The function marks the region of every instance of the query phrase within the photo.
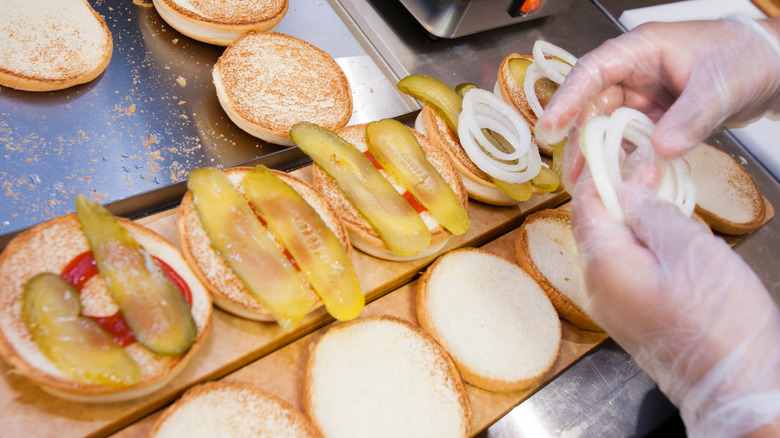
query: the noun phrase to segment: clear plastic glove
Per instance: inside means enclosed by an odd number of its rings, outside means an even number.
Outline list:
[[[757,436],[780,436],[780,312],[761,282],[750,268],[725,242],[714,236],[701,224],[683,215],[677,207],[659,200],[645,187],[632,183],[624,184],[619,194],[626,216],[626,226],[613,222],[604,208],[587,168],[575,187],[572,217],[575,236],[584,259],[588,294],[585,308],[593,319],[617,341],[658,384],[660,388],[680,410],[689,437],[734,437],[751,433]],[[634,177],[644,184],[653,178]]]
[[[776,37],[780,32],[780,19],[754,21],[740,16],[721,20],[670,23],[648,23],[607,42],[580,58],[546,109],[535,128],[536,140],[543,143],[553,144],[563,139],[576,124],[581,127],[595,115],[609,114],[621,105],[635,108],[649,116],[657,124],[651,143],[663,158],[679,157],[703,140],[718,127],[741,127],[767,113],[780,115],[780,45]],[[570,189],[584,166],[578,147],[567,147],[564,184]],[[577,142],[573,134],[569,141]]]

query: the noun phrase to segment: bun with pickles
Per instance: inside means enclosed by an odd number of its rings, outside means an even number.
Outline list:
[[[558,46],[540,40],[535,42],[533,49],[533,56],[514,53],[507,56],[499,66],[496,83],[493,92],[513,107],[524,117],[533,133],[534,127],[550,100],[578,59]],[[554,156],[554,145],[539,144],[540,151],[550,156]],[[563,145],[560,148],[562,153]]]
[[[332,132],[315,124],[306,122],[297,124],[290,130],[290,136],[297,145],[314,160],[313,182],[335,208],[349,231],[352,244],[365,253],[385,260],[402,261],[427,257],[441,250],[451,236],[465,233],[470,224],[467,212],[467,195],[461,179],[445,152],[421,134],[392,119],[386,119],[366,124],[349,126]]]
[[[462,84],[454,89],[437,79],[423,75],[415,74],[404,78],[397,84],[400,90],[422,102],[424,106],[415,123],[415,128],[444,150],[450,156],[463,180],[469,197],[488,204],[510,206],[528,200],[536,193],[554,192],[559,186],[558,175],[543,163],[527,123],[517,111],[490,92],[471,84]]]
[[[10,366],[51,394],[74,401],[98,403],[129,400],[143,396],[159,389],[184,368],[203,342],[210,327],[212,308],[210,296],[173,245],[152,231],[131,221],[113,216],[98,204],[80,195],[76,201],[77,213],[59,217],[33,227],[14,238],[0,255],[0,354]]]
[[[347,320],[357,317],[364,306],[364,297],[349,257],[349,238],[337,215],[320,193],[304,181],[286,173],[258,166],[233,168],[222,171],[215,168],[193,169],[188,176],[188,191],[180,204],[177,228],[181,248],[185,258],[212,294],[215,304],[227,311],[248,319],[278,322],[286,332],[300,325],[307,314],[322,306],[336,319]]]

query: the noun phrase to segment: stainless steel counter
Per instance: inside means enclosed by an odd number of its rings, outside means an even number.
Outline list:
[[[117,43],[107,72],[91,83],[61,91],[37,94],[1,88],[0,96],[0,249],[17,231],[71,210],[77,193],[90,193],[121,215],[137,217],[175,204],[183,193],[185,172],[194,167],[259,163],[288,170],[309,161],[296,149],[270,145],[241,132],[225,117],[213,93],[209,70],[223,49],[193,41],[174,32],[158,17],[149,0],[117,3],[100,0],[90,2],[106,19]],[[566,13],[451,40],[431,38],[397,0],[294,0],[278,31],[296,35],[328,51],[344,67],[354,91],[355,113],[351,123],[401,115],[419,109],[417,103],[395,92],[394,82],[410,73],[424,73],[454,84],[468,81],[491,90],[500,61],[511,52],[529,53],[537,38],[565,47],[577,57],[621,32],[614,19],[624,9],[661,3],[657,1],[575,0]],[[674,415],[675,410],[651,380],[619,346],[609,340],[482,433],[484,437],[605,436],[644,436]],[[736,247],[780,302],[780,271],[775,267],[780,254],[780,226],[775,219]],[[711,141],[737,157],[752,173],[772,205],[780,206],[780,185],[729,134],[716,134]]]
[[[225,49],[186,38],[171,28],[159,17],[150,0],[120,1],[91,0],[92,5],[105,19],[114,39],[114,52],[106,71],[92,82],[56,92],[35,93],[0,87],[0,250],[17,231],[73,210],[76,194],[86,194],[107,205],[115,214],[137,217],[177,204],[184,192],[184,180],[189,169],[205,166],[227,167],[245,163],[262,163],[270,167],[287,170],[311,161],[297,149],[276,146],[252,137],[236,127],[227,117],[218,102],[211,78],[211,67]],[[343,68],[353,89],[354,106],[353,123],[400,115],[413,109],[399,94],[326,1],[294,1],[277,30],[305,39],[330,53]]]

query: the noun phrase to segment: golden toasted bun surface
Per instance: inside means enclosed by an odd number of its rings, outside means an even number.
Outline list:
[[[151,438],[207,437],[262,438],[288,437],[315,438],[322,436],[305,415],[279,398],[252,385],[241,383],[210,382],[193,387],[165,411],[163,415],[157,420],[147,436]]]
[[[154,6],[162,18],[170,25],[183,34],[197,40],[212,44],[227,46],[243,34],[255,30],[273,31],[285,15],[289,6],[288,0],[153,0]]]
[[[369,253],[375,248],[377,252],[372,255],[384,258],[393,258],[394,253],[390,250],[357,210],[346,198],[334,180],[327,175],[316,163],[313,168],[313,184],[323,193],[342,219],[350,233],[353,244],[360,249]],[[448,156],[442,148],[438,147],[427,138],[416,131],[412,130],[428,160],[453,189],[463,205],[467,207],[468,197],[462,181]],[[334,132],[362,152],[367,150],[365,135],[366,124],[345,127]],[[451,233],[442,227],[431,215],[429,211],[424,211],[419,214],[431,232],[431,247],[436,247],[449,239]],[[401,194],[405,191],[385,170],[379,170]],[[431,254],[426,254],[413,256],[415,258],[423,257]]]
[[[498,71],[498,84],[500,88],[501,96],[505,101],[511,105],[525,118],[532,130],[538,119],[528,103],[524,89],[524,84],[516,81],[509,68],[509,61],[514,58],[519,58],[528,60],[533,62],[533,56],[527,55],[523,55],[516,53],[512,53],[505,58],[500,65]]]
[[[686,154],[684,158],[690,167],[692,178],[696,187],[696,211],[710,226],[713,230],[728,234],[743,234],[753,231],[762,225],[766,214],[766,207],[764,199],[751,175],[735,160],[728,154],[713,146],[702,143]]]
[[[188,192],[181,202],[178,213],[177,228],[180,246],[185,258],[212,295],[216,304],[225,310],[245,318],[266,321],[275,320],[252,296],[224,259],[212,248],[209,237],[203,228],[193,204],[192,195]],[[302,180],[284,172],[274,171],[275,174],[292,187],[310,204],[345,247],[348,253],[351,249],[348,234],[338,215],[323,196],[311,185]],[[241,179],[252,167],[237,167],[223,170],[237,188]],[[279,249],[284,250],[280,243]]]
[[[571,226],[569,211],[558,209],[547,209],[529,215],[519,229],[515,243],[515,253],[518,264],[539,283],[552,302],[561,317],[584,329],[596,331],[603,331],[589,316],[583,308],[586,294],[584,275],[578,261],[578,251]]]
[[[262,24],[273,20],[280,19],[288,7],[288,0],[156,0],[188,18],[209,23],[215,27],[222,25],[245,25]]]
[[[448,252],[437,259],[426,271],[419,281],[415,307],[420,326],[438,341],[452,357],[466,382],[489,391],[510,392],[524,389],[538,382],[552,367],[557,359],[561,341],[561,326],[557,313],[540,286],[517,265],[489,252],[474,248],[466,248]]]
[[[354,320],[331,328],[312,346],[307,362],[304,379],[303,402],[305,411],[326,437],[368,436],[419,437],[444,436],[450,437],[467,436],[470,426],[470,403],[461,379],[453,362],[442,348],[421,329],[405,321],[389,316],[381,316]]]
[[[220,102],[232,119],[239,118],[238,125],[244,129],[255,129],[261,133],[249,132],[254,135],[269,134],[289,141],[288,131],[296,122],[309,121],[331,130],[345,126],[352,115],[352,98],[350,86],[345,74],[332,57],[319,48],[296,37],[276,32],[249,32],[232,43],[214,66],[213,75]]]
[[[43,91],[58,90],[90,81],[104,71],[110,60],[113,48],[111,34],[103,19],[83,0],[48,1],[31,3],[23,0],[4,0],[0,30],[0,85],[31,91]]]
[[[119,219],[133,237],[152,255],[167,263],[185,280],[191,291],[193,300],[191,311],[198,330],[194,343],[186,353],[173,357],[157,356],[136,343],[125,348],[142,369],[142,378],[139,383],[125,387],[114,387],[76,383],[49,360],[40,350],[33,340],[24,322],[21,303],[24,285],[34,275],[44,272],[60,273],[72,259],[90,249],[75,214],[54,219],[27,230],[11,241],[0,256],[0,352],[7,362],[48,391],[62,397],[89,402],[120,401],[138,397],[154,390],[166,382],[182,369],[203,342],[210,326],[212,307],[210,296],[174,246],[157,234],[128,220]],[[98,275],[85,284],[82,294],[83,315],[110,316],[118,310],[104,282]]]

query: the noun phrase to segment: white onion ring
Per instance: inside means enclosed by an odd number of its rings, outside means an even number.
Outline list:
[[[526,99],[530,107],[536,116],[540,117],[544,111],[539,100],[535,90],[535,83],[540,79],[546,77],[541,67],[534,62],[527,68],[523,86]]]
[[[541,104],[535,91],[535,85],[538,80],[543,78],[547,78],[559,85],[563,82],[570,71],[573,65],[577,62],[577,58],[561,48],[545,41],[537,40],[534,45],[532,53],[533,53],[534,60],[527,69],[523,85],[524,92],[529,105],[536,116],[541,117],[543,110]],[[559,59],[547,59],[547,54]]]
[[[623,183],[621,168],[627,157],[636,152],[651,153],[661,173],[661,178],[655,189],[656,196],[677,206],[685,215],[691,216],[695,207],[695,188],[687,166],[683,159],[664,160],[655,154],[650,139],[654,126],[653,122],[645,115],[639,111],[624,107],[618,109],[610,117],[604,116],[596,117],[587,124],[580,143],[599,195],[607,211],[616,222],[624,223],[625,217],[617,195],[617,190]],[[637,146],[635,150],[621,158],[623,138]]]
[[[463,98],[462,111],[459,117],[458,135],[465,152],[478,168],[495,179],[509,183],[523,183],[529,181],[538,174],[542,164],[538,149],[531,139],[530,129],[524,119],[508,104],[487,90],[474,89],[467,92]],[[489,129],[504,137],[514,150],[506,152],[498,148],[489,141],[482,132],[483,128]]]
[[[560,85],[564,81],[566,76],[571,69],[573,65],[577,62],[577,58],[572,55],[564,49],[542,40],[537,40],[534,45],[532,52],[534,59],[534,63],[538,63],[547,77]],[[564,62],[559,61],[554,63],[546,58],[547,55],[558,58]]]

